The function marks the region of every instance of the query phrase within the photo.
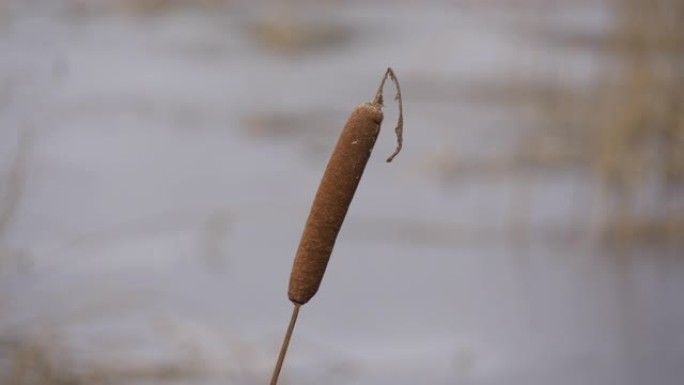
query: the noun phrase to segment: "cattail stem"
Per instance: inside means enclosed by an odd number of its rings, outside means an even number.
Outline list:
[[[273,374],[271,380],[270,385],[276,385],[281,371],[285,356],[287,352],[293,331],[295,326],[301,304],[294,304],[294,306],[289,325],[284,339],[281,348]]]

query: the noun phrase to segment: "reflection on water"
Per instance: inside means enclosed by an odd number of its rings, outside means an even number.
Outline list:
[[[395,149],[392,128],[397,107],[387,102],[385,126],[339,239],[320,294],[303,311],[282,378],[283,383],[504,384],[679,384],[683,362],[684,282],[683,119],[681,75],[682,9],[677,3],[645,8],[637,1],[508,4],[463,2],[395,3],[328,2],[324,4],[208,1],[192,5],[179,1],[66,1],[56,2],[0,2],[0,86],[0,377],[0,382],[18,384],[267,383],[290,308],[285,292],[292,258],[322,169],[348,111],[371,98],[386,67],[391,64],[401,81],[405,107],[405,149],[391,165],[382,160]]]

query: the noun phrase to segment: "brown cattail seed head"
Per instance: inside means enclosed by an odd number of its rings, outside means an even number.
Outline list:
[[[296,254],[290,278],[288,293],[289,299],[296,304],[305,304],[315,295],[318,290],[339,232],[379,133],[383,115],[380,103],[364,103],[353,110],[344,128],[328,163],[317,192]]]

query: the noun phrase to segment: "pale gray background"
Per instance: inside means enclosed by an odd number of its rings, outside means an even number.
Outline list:
[[[405,150],[389,165],[383,159],[394,150],[395,104],[387,102],[383,130],[339,239],[320,292],[302,311],[282,377],[282,384],[616,384],[681,384],[684,377],[684,268],[681,243],[655,242],[618,247],[599,241],[598,229],[613,198],[584,169],[482,171],[479,159],[503,159],[525,145],[536,110],[488,91],[497,84],[551,82],[581,89],[595,82],[604,63],[599,55],[542,41],[535,30],[602,31],[611,23],[610,8],[597,2],[569,2],[563,6],[462,2],[204,2],[204,6],[163,5],[145,11],[131,1],[0,1],[0,185],[9,214],[0,232],[0,354],[4,373],[94,383],[266,384],[292,307],[285,294],[292,258],[326,159],[350,110],[371,98],[387,65],[393,66],[403,86],[405,110]],[[681,210],[683,202],[673,198],[668,210]],[[646,194],[646,206],[659,203]]]

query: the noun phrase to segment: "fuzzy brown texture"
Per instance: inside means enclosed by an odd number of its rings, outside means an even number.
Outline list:
[[[288,293],[289,298],[293,303],[302,305],[308,302],[317,292],[323,277],[338,234],[363,173],[379,133],[383,117],[380,104],[365,103],[357,107],[351,114],[344,128],[328,163],[312,206],[296,255],[290,278]]]

